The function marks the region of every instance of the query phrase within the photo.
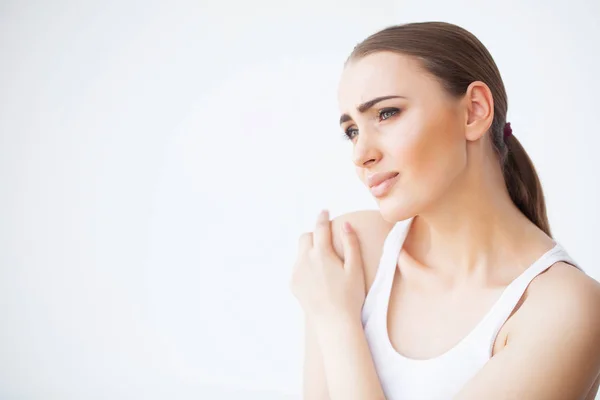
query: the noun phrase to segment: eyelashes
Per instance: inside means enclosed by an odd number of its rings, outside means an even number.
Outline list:
[[[383,121],[388,119],[396,115],[400,112],[400,108],[384,108],[379,111],[377,117],[379,121]],[[342,137],[348,140],[352,140],[358,133],[358,129],[350,127],[345,130]]]

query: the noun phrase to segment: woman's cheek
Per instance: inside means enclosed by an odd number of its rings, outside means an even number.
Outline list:
[[[412,207],[422,208],[438,196],[438,191],[441,190],[440,184],[444,185],[440,178],[445,174],[442,167],[443,161],[439,159],[440,144],[431,138],[430,132],[422,131],[413,131],[395,144],[395,157],[397,161],[397,169],[401,175],[401,183],[400,187],[405,194],[409,194],[410,198],[405,200],[411,202]]]
[[[427,137],[420,131],[413,129],[404,129],[400,135],[395,135],[392,143],[390,143],[388,148],[392,150],[395,161],[395,166],[401,174],[406,173],[413,174],[421,169],[423,165],[427,165],[429,159]]]

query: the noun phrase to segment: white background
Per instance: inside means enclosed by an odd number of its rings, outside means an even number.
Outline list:
[[[489,48],[501,70],[509,96],[509,122],[536,164],[543,184],[555,237],[592,276],[600,278],[598,247],[600,220],[600,135],[598,125],[600,82],[600,2],[589,0],[508,2],[355,0],[283,3],[251,2],[45,2],[0,0],[0,399],[298,399],[300,395],[303,333],[301,311],[287,286],[300,232],[311,229],[318,210],[329,207],[333,215],[377,206],[354,175],[350,144],[342,139],[337,123],[336,89],[343,62],[356,43],[377,30],[402,22],[441,20],[458,24],[474,32]]]

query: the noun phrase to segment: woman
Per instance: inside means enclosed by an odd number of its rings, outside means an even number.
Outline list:
[[[394,26],[374,34],[355,47],[344,68],[339,88],[342,130],[353,146],[353,159],[359,177],[377,200],[380,210],[355,212],[330,221],[326,210],[319,216],[314,232],[302,235],[290,287],[306,313],[306,342],[304,387],[305,399],[401,399],[405,400],[454,399],[466,400],[523,399],[546,400],[593,399],[598,388],[600,367],[600,285],[585,274],[552,237],[547,219],[543,194],[533,165],[506,121],[507,99],[500,73],[486,48],[469,32],[448,23],[430,22]]]

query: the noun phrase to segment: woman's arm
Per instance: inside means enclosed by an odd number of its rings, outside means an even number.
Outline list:
[[[307,318],[306,323],[306,341],[304,371],[304,400],[356,399],[386,399],[379,390],[379,382],[375,372],[371,357],[370,351],[365,340],[361,322],[355,323],[351,321],[347,324],[343,321],[337,323],[332,321],[332,325],[322,325],[317,329]],[[319,348],[325,349],[324,354]],[[328,396],[331,389],[332,397]],[[324,360],[327,366],[322,365]]]
[[[537,400],[586,400],[595,389],[594,384],[600,372],[600,285],[574,268],[563,263],[558,263],[531,283],[526,301],[513,317],[518,319],[518,326],[508,340],[506,347],[493,357],[463,389],[454,400],[477,400],[481,399],[498,400],[520,399]]]
[[[322,350],[323,363],[328,386],[331,399],[358,400],[386,400],[376,372],[372,357],[363,330],[362,323],[359,318],[345,318],[341,317],[319,323],[316,328],[319,346]]]
[[[343,247],[341,229],[344,222],[349,222],[357,234],[363,261],[365,285],[365,294],[369,290],[375,277],[382,251],[384,241],[393,225],[382,218],[380,212],[376,210],[363,210],[341,215],[331,221],[332,243],[336,254],[343,260]],[[323,361],[323,355],[319,346],[317,333],[314,325],[305,317],[305,339],[303,385],[303,395],[305,400],[330,400]]]
[[[300,302],[315,333],[317,345],[321,352],[329,396],[333,400],[376,400],[385,398],[379,381],[363,330],[361,318],[361,311],[365,296],[365,282],[363,261],[358,236],[349,224],[345,223],[342,235],[343,260],[336,253],[333,243],[331,223],[327,212],[320,215],[313,233],[304,234],[300,238],[298,259],[295,264],[291,284],[292,291]]]
[[[314,327],[308,318],[305,318],[305,345],[304,356],[303,379],[303,398],[306,400],[329,400],[329,397],[325,372],[322,360],[322,355],[319,348],[318,339]]]

